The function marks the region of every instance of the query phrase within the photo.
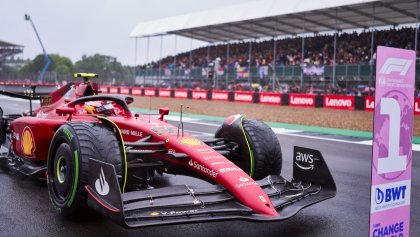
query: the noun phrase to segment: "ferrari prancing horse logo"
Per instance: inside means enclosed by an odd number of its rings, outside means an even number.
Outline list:
[[[34,152],[36,148],[33,134],[32,130],[27,126],[23,129],[23,131],[21,137],[21,143],[23,154],[28,157],[35,157]]]

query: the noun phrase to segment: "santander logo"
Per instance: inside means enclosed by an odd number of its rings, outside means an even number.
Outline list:
[[[300,97],[291,96],[290,103],[294,105],[312,105],[314,104],[314,100],[312,98],[308,98]]]
[[[351,107],[352,105],[352,101],[349,99],[331,99],[327,98],[326,100],[326,104],[327,106],[336,107]]]

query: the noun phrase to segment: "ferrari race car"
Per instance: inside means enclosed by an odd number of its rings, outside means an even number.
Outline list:
[[[44,97],[18,95],[3,90],[0,94],[41,100],[41,107],[28,113],[3,115],[0,108],[0,162],[3,168],[46,180],[52,205],[59,214],[69,218],[80,216],[89,207],[126,227],[138,227],[169,224],[230,220],[265,221],[279,221],[289,218],[305,207],[336,196],[336,185],[321,153],[316,150],[295,146],[293,157],[293,179],[288,181],[280,175],[282,164],[282,153],[277,137],[270,127],[260,121],[249,119],[242,115],[232,115],[220,126],[211,140],[203,141],[184,131],[181,112],[179,127],[166,123],[165,117],[170,111],[166,108],[159,109],[159,114],[133,114],[127,105],[134,101],[131,96],[101,94],[98,85],[90,80],[97,74],[79,73],[74,76],[83,78],[82,82],[70,83]],[[187,175],[201,179],[205,185],[176,185],[154,184],[153,177],[165,174]]]

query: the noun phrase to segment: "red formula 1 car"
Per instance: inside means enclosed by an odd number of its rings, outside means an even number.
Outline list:
[[[248,119],[241,115],[230,116],[218,129],[213,139],[202,141],[183,131],[182,123],[177,127],[166,122],[164,116],[169,113],[169,109],[161,108],[158,115],[133,114],[127,107],[133,100],[131,96],[99,94],[98,85],[89,79],[98,75],[82,73],[75,76],[85,78],[82,83],[71,83],[42,98],[41,107],[25,115],[0,115],[0,143],[4,152],[0,155],[1,164],[9,169],[47,180],[48,190],[53,207],[62,215],[72,217],[79,215],[88,206],[126,227],[131,227],[226,220],[277,221],[289,218],[305,207],[335,196],[337,188],[320,151],[301,147],[294,147],[293,181],[287,181],[280,174],[282,163],[282,154],[278,138],[269,127],[260,121]],[[207,185],[194,186],[189,184],[172,186],[159,185],[153,188],[151,179],[154,175],[162,173],[188,175],[208,181]],[[2,93],[11,96],[15,95],[4,91]]]

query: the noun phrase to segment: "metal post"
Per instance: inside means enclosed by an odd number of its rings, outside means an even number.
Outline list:
[[[160,53],[159,66],[158,73],[159,71],[158,75],[158,79],[157,84],[159,88],[159,81],[161,77],[161,72],[162,68],[161,70],[162,56],[162,52],[163,38],[163,34],[161,35],[160,44]]]
[[[336,76],[336,58],[337,46],[338,28],[337,18],[338,16],[338,8],[336,8],[335,26],[335,29],[336,31],[334,35],[334,46],[333,63],[333,73],[332,82],[333,86],[335,86]]]
[[[43,51],[45,64],[39,76],[38,77],[38,82],[42,82],[43,77],[46,71],[51,63],[51,61],[47,53],[43,44],[36,28],[30,16],[26,14],[25,15],[25,20],[30,21],[31,24],[34,30],[39,42],[41,46]]]
[[[190,48],[190,56],[189,71],[190,71],[189,75],[189,79],[191,82],[192,76],[192,68],[193,60],[192,49],[193,41],[192,34],[191,32]]]
[[[174,47],[174,65],[173,69],[174,70],[173,72],[174,76],[173,78],[175,82],[176,79],[176,69],[177,69],[176,65],[176,61],[177,47],[177,35],[175,35],[174,40],[175,38]]]
[[[251,67],[252,59],[251,61],[252,46],[252,40],[250,40],[249,43],[249,59],[248,57],[249,64],[249,68],[248,79],[248,83],[251,83]]]
[[[304,76],[303,72],[304,64],[304,52],[305,42],[304,35],[302,35],[302,40],[301,59],[301,73],[300,88],[300,92],[303,92],[303,82]],[[305,33],[305,30],[306,16],[304,12],[303,19],[303,33]]]
[[[229,85],[229,75],[228,77],[229,69],[229,65],[230,49],[230,45],[228,40],[227,44],[227,48],[226,52],[227,52],[226,56],[225,67],[226,73],[225,71],[226,85],[226,89]]]
[[[419,6],[419,0],[417,0],[416,3],[416,22],[415,39],[414,50],[416,54],[416,64],[417,62],[417,51],[418,35],[418,26],[419,28],[418,24]],[[415,87],[417,90],[418,86],[418,81],[415,76]]]
[[[149,63],[149,50],[150,40],[150,36],[147,36],[147,46],[146,61],[146,72],[145,74],[143,86],[145,87],[146,83],[146,76],[148,76],[148,70],[149,72],[147,64]]]
[[[417,0],[416,3],[416,23],[415,38],[414,49],[416,53],[417,51],[417,46],[418,38],[417,40],[418,34],[418,16],[419,4],[419,0]]]
[[[138,37],[135,37],[135,46],[134,61],[134,72],[133,81],[131,85],[133,86],[134,85],[136,81],[135,81],[137,74],[137,54],[138,50],[137,52],[138,48]]]
[[[210,41],[207,46],[207,50],[206,63],[207,64],[206,67],[207,65],[206,71],[207,79],[209,79],[209,67],[210,69],[209,65],[210,61],[209,63],[210,59]]]
[[[375,3],[373,3],[372,14],[372,20],[371,37],[371,48],[370,63],[369,61],[370,66],[370,70],[369,87],[369,96],[370,94],[370,88],[372,87],[373,81],[373,56],[374,40],[374,36],[375,18]]]
[[[272,64],[273,69],[272,82],[272,92],[276,91],[275,90],[275,86],[276,72],[276,53],[277,49],[276,42],[277,42],[275,37],[273,37],[274,44],[273,51],[273,60]]]

